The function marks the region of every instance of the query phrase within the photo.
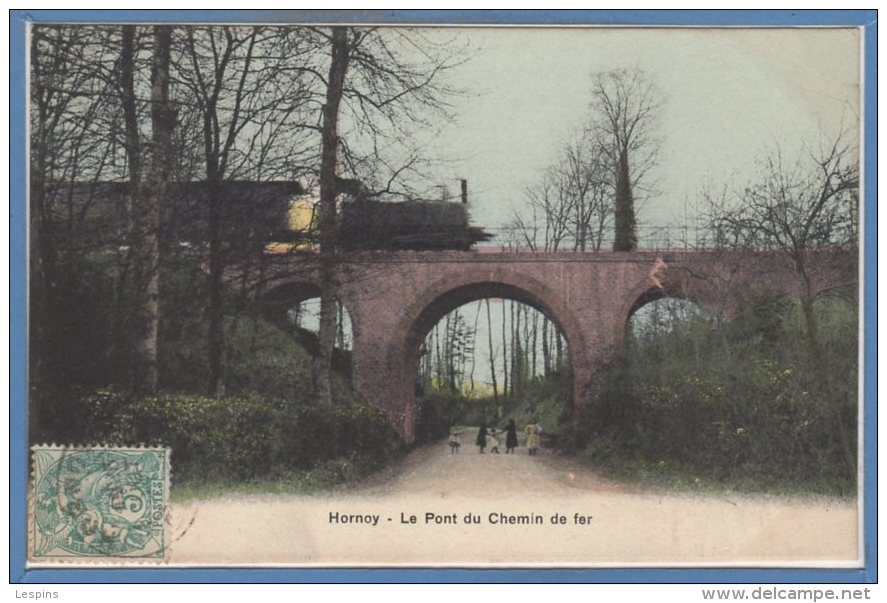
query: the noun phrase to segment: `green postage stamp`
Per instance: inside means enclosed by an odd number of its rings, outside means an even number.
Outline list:
[[[166,533],[169,486],[169,450],[153,448],[44,446],[32,446],[33,466],[31,501],[30,560],[34,562],[109,561],[122,558],[152,560],[164,560],[168,542]]]

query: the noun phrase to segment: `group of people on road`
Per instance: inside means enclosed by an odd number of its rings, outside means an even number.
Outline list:
[[[498,430],[494,427],[488,430],[485,424],[481,424],[475,442],[482,455],[488,447],[491,453],[498,454],[502,430]],[[524,429],[526,436],[526,446],[530,455],[536,455],[539,447],[539,436],[541,429],[537,422],[532,419]],[[505,454],[513,453],[518,445],[517,428],[514,420],[510,419],[504,431],[505,435]],[[452,454],[458,453],[461,446],[460,436],[458,432],[452,432],[448,441]]]

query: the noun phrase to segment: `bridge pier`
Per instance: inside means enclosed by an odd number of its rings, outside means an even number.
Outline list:
[[[355,333],[352,355],[352,384],[358,394],[368,402],[388,415],[408,444],[415,440],[415,391],[416,373],[410,374],[406,363],[398,362],[396,357],[390,352],[391,346],[388,335],[379,324],[362,326],[359,335]]]

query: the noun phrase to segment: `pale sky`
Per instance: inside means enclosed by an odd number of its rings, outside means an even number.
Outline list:
[[[833,137],[842,127],[856,134],[859,115],[860,34],[857,29],[790,28],[762,29],[734,28],[486,28],[447,29],[442,35],[460,34],[477,49],[469,62],[451,74],[453,83],[473,93],[455,100],[456,123],[429,140],[428,155],[458,158],[440,171],[441,179],[456,193],[460,176],[468,179],[472,213],[475,223],[493,227],[510,220],[512,209],[522,203],[523,192],[555,158],[560,142],[582,123],[589,109],[591,72],[626,68],[643,70],[663,95],[656,128],[660,141],[660,164],[655,174],[660,193],[639,212],[642,225],[672,222],[684,212],[685,201],[692,215],[699,190],[708,182],[718,184],[730,179],[744,181],[754,172],[754,161],[778,144],[789,152],[805,140],[815,141],[821,132]]]
[[[660,192],[639,211],[640,225],[680,224],[686,207],[692,219],[700,189],[707,184],[743,183],[755,174],[755,161],[779,145],[788,156],[805,141],[815,143],[821,134],[833,138],[842,128],[858,138],[860,62],[860,34],[856,29],[568,28],[446,28],[438,34],[441,39],[457,35],[476,49],[470,61],[451,74],[451,83],[472,93],[454,101],[455,124],[424,136],[427,157],[452,159],[436,173],[452,194],[458,194],[458,178],[468,179],[471,214],[475,223],[491,229],[511,221],[514,209],[524,204],[524,192],[554,160],[561,142],[585,121],[590,104],[591,72],[624,69],[642,69],[662,94],[662,103],[655,126],[660,141],[660,164],[654,175]],[[478,322],[476,380],[490,382],[485,320]],[[461,309],[472,325],[480,304],[472,304]],[[491,306],[495,326],[501,323],[502,304],[496,300]]]

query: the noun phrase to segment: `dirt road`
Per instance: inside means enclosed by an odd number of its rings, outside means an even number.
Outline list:
[[[544,564],[566,566],[660,565],[675,563],[699,565],[857,565],[857,511],[855,503],[817,498],[680,495],[610,483],[583,467],[543,454],[531,458],[523,448],[515,455],[478,454],[476,447],[464,446],[461,453],[453,456],[442,443],[412,452],[399,466],[361,485],[318,496],[240,496],[173,504],[171,562],[186,564],[221,563],[323,565],[445,565]]]

